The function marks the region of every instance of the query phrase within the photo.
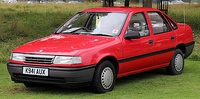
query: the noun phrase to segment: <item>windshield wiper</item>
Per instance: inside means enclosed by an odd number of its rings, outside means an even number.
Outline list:
[[[61,33],[73,33],[77,31],[82,29],[86,31],[86,32],[90,32],[91,31],[87,28],[85,27],[79,27],[77,28],[72,28],[64,31]]]
[[[90,34],[93,35],[101,36],[105,36],[114,37],[112,35],[102,34]]]
[[[62,33],[72,33],[80,29],[81,28],[70,28],[72,29],[68,29],[61,32]]]

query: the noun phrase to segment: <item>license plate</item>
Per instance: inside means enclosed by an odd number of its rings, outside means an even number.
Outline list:
[[[23,74],[32,75],[44,76],[48,76],[48,69],[42,68],[37,68],[27,67],[23,67]]]

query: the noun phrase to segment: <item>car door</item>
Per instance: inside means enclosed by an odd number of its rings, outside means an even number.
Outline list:
[[[175,42],[176,38],[175,36],[175,32],[173,32],[163,15],[159,12],[148,12],[149,17],[151,21],[151,25],[153,30],[154,40],[155,50],[154,55],[155,53],[155,59],[154,66],[163,67],[163,66],[167,66],[169,63],[173,55],[175,46]]]
[[[153,65],[154,58],[155,57],[150,54],[153,52],[154,52],[154,47],[153,40],[154,40],[151,34],[150,35],[149,27],[147,23],[147,21],[144,13],[135,13],[137,14],[133,14],[129,22],[129,26],[127,27],[127,31],[135,31],[132,33],[137,32],[139,32],[140,36],[140,38],[136,39],[125,39],[122,41],[123,47],[123,51],[124,59],[119,62],[121,62],[125,63],[123,64],[124,66],[123,71],[127,74],[131,74],[140,72],[141,69],[141,71],[144,69]]]

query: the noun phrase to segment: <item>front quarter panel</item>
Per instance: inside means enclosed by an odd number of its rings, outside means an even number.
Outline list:
[[[82,50],[78,53],[77,52],[76,56],[81,56],[82,58],[82,65],[80,66],[96,65],[97,64],[104,58],[108,56],[111,56],[116,58],[117,59],[121,59],[122,57],[121,41],[120,40],[118,37],[114,37],[116,38],[112,38],[114,39],[103,44],[101,44],[91,48]],[[79,66],[81,65],[73,65],[75,66]]]

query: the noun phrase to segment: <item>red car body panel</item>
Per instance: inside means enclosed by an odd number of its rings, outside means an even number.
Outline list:
[[[92,36],[91,35],[85,36],[87,35],[77,35],[55,34],[51,34],[53,35],[47,37],[36,40],[23,45],[14,50],[13,52],[21,52],[31,54],[53,55],[58,55],[65,56],[63,55],[72,56],[82,56],[83,60],[83,62],[84,63],[73,66],[64,64],[66,65],[63,66],[68,67],[78,67],[87,66],[93,64],[97,64],[99,60],[103,58],[102,56],[114,56],[119,59],[123,58],[122,57],[122,54],[120,48],[122,47],[120,41],[118,37],[113,38],[113,37]],[[46,64],[41,64],[43,65],[52,66],[63,67],[62,65],[50,64],[52,65]],[[42,49],[44,51],[42,52],[37,52]],[[87,53],[89,52],[90,54]],[[87,59],[90,58],[92,59]]]
[[[86,66],[98,65],[98,63],[106,58],[111,57],[117,61],[118,67],[118,71],[117,78],[133,74],[164,67],[168,66],[176,48],[180,46],[194,45],[194,42],[192,30],[189,25],[185,24],[175,24],[179,27],[176,29],[172,29],[172,26],[170,24],[171,31],[164,33],[154,35],[153,29],[150,18],[147,13],[150,12],[158,12],[165,16],[169,17],[162,12],[158,10],[149,8],[113,7],[106,7],[104,8],[94,8],[81,11],[84,12],[111,12],[128,13],[128,16],[119,35],[115,37],[101,36],[85,35],[63,34],[53,34],[47,37],[42,38],[25,44],[13,50],[13,53],[22,53],[33,54],[48,55],[77,56],[81,56],[82,60],[82,64],[76,64],[70,65],[64,64],[47,64],[29,63],[10,60],[10,63],[17,64],[36,66],[52,67],[71,68],[88,67]],[[141,37],[140,39],[125,39],[124,36],[128,27],[132,15],[139,12],[143,12],[149,27],[149,31],[150,35],[145,37]],[[183,51],[187,52],[187,57],[191,52],[193,48],[192,46],[188,52],[186,47]],[[39,52],[42,48],[43,52]],[[152,44],[149,42],[152,41]]]

